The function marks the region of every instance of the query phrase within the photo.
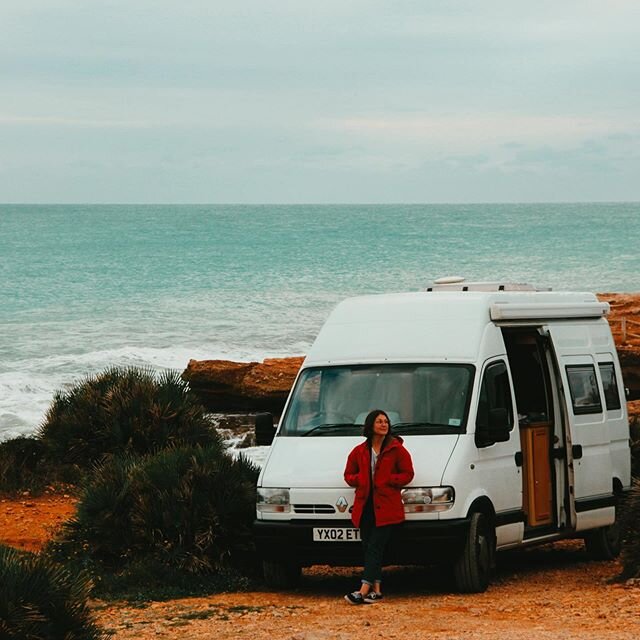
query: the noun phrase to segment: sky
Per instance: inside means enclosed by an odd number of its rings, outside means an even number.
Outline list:
[[[65,203],[360,203],[640,201],[640,2],[636,0],[563,0],[527,2],[520,0],[232,0],[1,0],[0,5],[0,202]]]

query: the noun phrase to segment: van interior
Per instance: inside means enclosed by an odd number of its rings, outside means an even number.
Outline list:
[[[502,330],[513,380],[517,409],[518,427],[520,432],[523,487],[523,509],[525,513],[525,538],[534,538],[556,530],[565,524],[564,509],[558,509],[558,505],[563,505],[563,468],[554,464],[555,454],[563,450],[561,444],[564,440],[556,385],[551,383],[554,378],[552,355],[545,346],[547,338],[536,328],[522,328],[506,328]]]

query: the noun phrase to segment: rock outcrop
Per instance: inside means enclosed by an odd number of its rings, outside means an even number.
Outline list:
[[[629,390],[629,400],[640,400],[640,294],[603,293],[598,295],[599,300],[610,303],[611,310],[608,320],[612,330],[623,374],[624,384]]]
[[[640,353],[640,294],[616,294],[606,293],[597,295],[601,301],[610,303],[610,313],[608,318],[617,348],[623,348],[634,349]]]
[[[304,357],[266,359],[261,363],[257,362],[241,363],[223,360],[190,360],[188,365],[182,376],[209,410],[217,412],[244,411],[270,411],[276,414],[281,412],[287,397]]]

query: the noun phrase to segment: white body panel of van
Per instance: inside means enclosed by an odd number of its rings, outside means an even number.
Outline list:
[[[394,432],[401,436],[414,461],[415,477],[407,489],[406,516],[389,551],[389,562],[420,564],[443,562],[454,565],[479,542],[468,537],[481,535],[488,548],[485,564],[496,550],[584,534],[595,551],[614,553],[615,506],[621,493],[630,487],[629,429],[620,368],[606,316],[608,306],[589,293],[522,291],[444,291],[354,297],[339,304],[325,323],[308,354],[292,390],[258,482],[259,499],[255,531],[258,548],[272,577],[291,575],[293,569],[316,563],[361,564],[359,548],[348,535],[354,492],[342,479],[348,452],[362,440],[361,429],[367,411],[378,408],[388,411]],[[446,504],[431,503],[410,507],[412,490],[452,488],[454,499]],[[462,590],[478,590],[472,580],[460,577]],[[321,540],[319,530],[332,532],[334,541]]]

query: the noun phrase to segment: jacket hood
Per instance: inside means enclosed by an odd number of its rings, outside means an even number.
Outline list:
[[[385,448],[390,447],[400,446],[400,445],[404,444],[404,439],[400,436],[392,434],[391,433],[389,441],[385,446]]]

